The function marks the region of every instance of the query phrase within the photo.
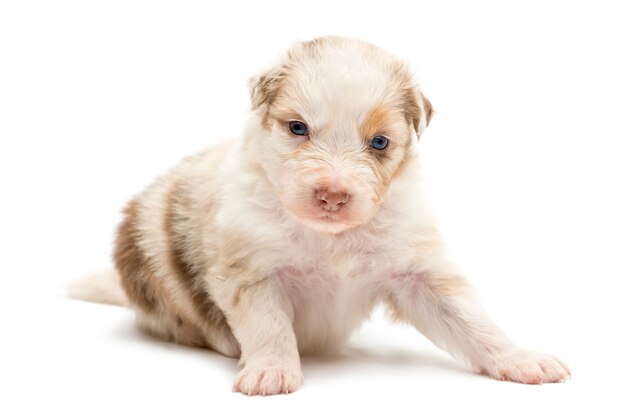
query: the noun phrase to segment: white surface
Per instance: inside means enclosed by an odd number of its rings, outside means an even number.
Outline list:
[[[382,407],[426,409],[543,409],[579,406],[596,409],[623,409],[624,328],[625,164],[624,160],[626,68],[623,46],[626,30],[618,3],[525,2],[513,7],[504,2],[478,3],[360,2],[352,7],[334,2],[310,2],[302,9],[293,2],[256,2],[252,5],[137,1],[51,2],[7,1],[0,4],[0,246],[1,252],[0,319],[3,326],[0,353],[0,409],[224,409],[228,408],[282,409]],[[452,255],[476,287],[487,310],[519,345],[560,355],[571,365],[574,379],[562,385],[526,386],[498,382],[467,372],[411,329],[387,324],[379,313],[354,337],[341,357],[304,361],[305,386],[288,397],[249,398],[229,392],[237,364],[213,353],[158,342],[133,330],[131,312],[118,308],[65,300],[63,282],[109,265],[113,233],[124,201],[185,155],[240,131],[248,108],[246,80],[294,41],[325,34],[343,34],[370,40],[411,62],[437,112],[422,140],[426,178]]]

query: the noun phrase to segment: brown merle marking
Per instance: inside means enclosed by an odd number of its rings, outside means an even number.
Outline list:
[[[193,225],[186,212],[189,206],[182,186],[177,182],[167,197],[167,207],[163,223],[164,230],[168,240],[168,257],[173,273],[189,294],[194,308],[200,317],[215,325],[228,327],[224,314],[216,305],[207,290],[203,277],[206,269],[203,264],[192,261],[191,257],[184,251],[190,248],[186,245],[191,244],[190,233],[183,229]]]

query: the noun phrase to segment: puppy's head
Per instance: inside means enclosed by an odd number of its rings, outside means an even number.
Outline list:
[[[415,136],[419,137],[428,123],[432,112],[431,104],[414,85],[409,71],[401,61],[371,44],[356,40],[334,37],[329,37],[296,44],[281,63],[251,81],[252,105],[264,128],[261,162],[288,212],[302,223],[318,231],[334,234],[364,223],[374,216],[391,183],[411,156],[410,148]]]

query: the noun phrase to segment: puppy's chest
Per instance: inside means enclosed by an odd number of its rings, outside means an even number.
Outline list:
[[[385,275],[385,264],[380,261],[380,248],[330,241],[323,243],[306,245],[293,252],[289,259],[276,268],[277,277],[287,295],[295,302],[313,302],[326,304],[329,309],[338,309],[337,305],[349,305],[354,304],[356,300],[365,299],[370,294],[374,293],[377,285]]]

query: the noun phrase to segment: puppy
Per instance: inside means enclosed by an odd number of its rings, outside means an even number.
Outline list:
[[[432,106],[415,85],[406,64],[371,44],[351,39],[328,37],[295,44],[279,64],[250,81],[252,112],[243,136],[190,157],[129,202],[117,235],[114,256],[117,274],[82,280],[70,292],[78,298],[128,305],[136,311],[137,327],[159,337],[187,345],[206,347],[239,360],[243,368],[234,380],[234,390],[253,396],[294,392],[303,382],[299,354],[332,349],[346,340],[378,303],[384,303],[396,319],[412,324],[439,347],[493,378],[532,384],[563,381],[571,374],[565,363],[555,357],[518,349],[480,309],[469,286],[446,256],[441,239],[420,191],[418,140],[432,117]]]

